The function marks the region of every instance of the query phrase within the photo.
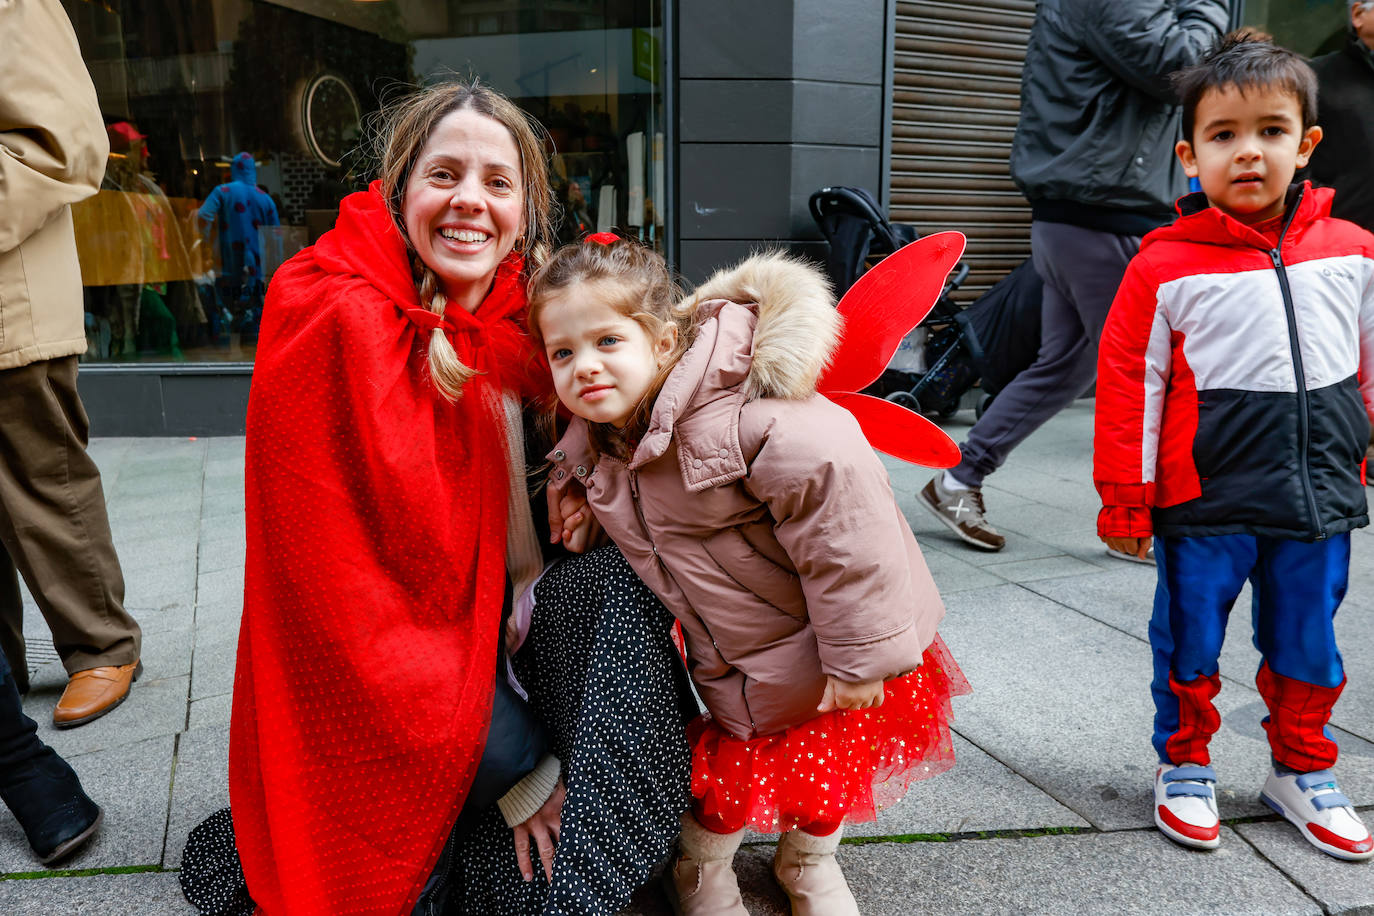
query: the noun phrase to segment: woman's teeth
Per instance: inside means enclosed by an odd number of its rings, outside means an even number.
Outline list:
[[[468,230],[440,229],[440,234],[446,238],[462,242],[481,242],[486,240],[487,236],[484,232]]]

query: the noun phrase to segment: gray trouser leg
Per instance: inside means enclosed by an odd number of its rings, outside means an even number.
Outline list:
[[[985,477],[1000,467],[1017,445],[1086,390],[1095,379],[1098,342],[1111,304],[1126,267],[1139,248],[1139,238],[1086,229],[1070,225],[1036,221],[1032,223],[1032,254],[1035,268],[1045,282],[1040,347],[1035,362],[1016,376],[996,397],[968,434],[960,464],[950,471],[955,478],[969,486],[981,486]]]

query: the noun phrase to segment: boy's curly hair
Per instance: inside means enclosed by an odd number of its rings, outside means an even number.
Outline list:
[[[1303,58],[1291,50],[1275,45],[1270,34],[1251,28],[1242,28],[1227,34],[1195,64],[1170,74],[1170,81],[1182,104],[1183,138],[1192,143],[1197,105],[1207,92],[1235,87],[1242,93],[1252,89],[1278,89],[1296,96],[1300,106],[1303,130],[1317,122],[1318,87],[1315,74]]]

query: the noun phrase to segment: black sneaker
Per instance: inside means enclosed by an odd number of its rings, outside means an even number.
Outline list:
[[[980,488],[948,490],[942,486],[942,475],[937,475],[918,494],[918,502],[964,541],[977,548],[987,551],[999,551],[1005,546],[1005,538],[987,522]]]

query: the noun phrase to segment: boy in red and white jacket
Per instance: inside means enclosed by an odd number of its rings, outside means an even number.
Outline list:
[[[1315,76],[1299,56],[1259,38],[1235,33],[1196,66],[1174,75],[1184,107],[1184,137],[1175,150],[1188,176],[1198,178],[1203,190],[1179,200],[1179,220],[1148,235],[1128,268],[1106,323],[1099,359],[1093,478],[1104,502],[1097,529],[1109,546],[1145,558],[1153,536],[1158,582],[1150,633],[1154,659],[1155,821],[1168,838],[1189,846],[1214,849],[1221,839],[1208,743],[1221,721],[1212,701],[1220,689],[1218,662],[1229,610],[1247,580],[1253,584],[1255,643],[1264,657],[1256,681],[1270,714],[1264,721],[1274,762],[1261,796],[1321,850],[1346,860],[1374,857],[1374,841],[1331,774],[1338,749],[1324,729],[1346,680],[1332,622],[1347,586],[1352,529],[1369,523],[1360,466],[1374,416],[1374,235],[1330,215],[1331,190],[1289,184],[1318,143]]]

